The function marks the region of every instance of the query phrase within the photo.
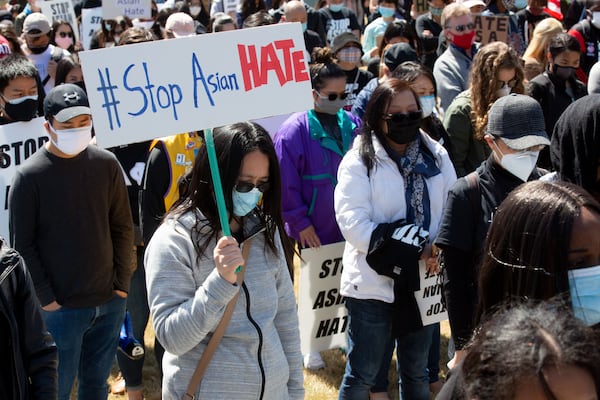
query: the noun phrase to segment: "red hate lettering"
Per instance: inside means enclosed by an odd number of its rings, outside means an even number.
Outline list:
[[[274,70],[276,74],[279,81],[280,85],[284,85],[286,82],[284,73],[281,67],[279,59],[277,56],[276,51],[272,43],[268,45],[261,48],[261,74],[263,78],[263,84],[267,84],[267,77],[270,70]]]
[[[286,73],[286,82],[293,80],[293,71],[291,59],[291,54],[290,50],[294,47],[294,42],[290,39],[285,40],[279,40],[274,42],[275,46],[278,50],[282,50],[284,58],[284,69]]]
[[[296,82],[309,81],[309,76],[306,68],[305,59],[304,61],[305,53],[303,50],[292,52],[292,60],[294,67],[294,79]]]
[[[244,83],[244,87],[245,91],[251,90],[255,86],[259,86],[262,84],[260,74],[257,58],[255,45],[248,46],[248,57],[246,57],[246,46],[242,45],[238,45],[238,50]]]

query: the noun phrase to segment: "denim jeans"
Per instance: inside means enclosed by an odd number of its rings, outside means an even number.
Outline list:
[[[405,400],[429,400],[430,396],[429,387],[429,370],[428,366],[430,349],[434,332],[436,328],[436,324],[421,327],[420,329],[401,336],[397,339],[397,360],[400,382],[400,399]]]
[[[441,340],[440,325],[440,323],[433,324],[432,340],[429,352],[428,368],[429,370],[429,383],[434,383],[439,381],[439,374],[440,370],[439,366],[440,360],[440,352]]]
[[[145,277],[145,271],[143,263],[144,257],[144,247],[138,245],[137,250],[137,267],[132,277],[127,300],[127,309],[130,314],[133,330],[134,337],[144,346],[144,334],[149,318],[149,310]],[[137,360],[132,360],[119,351],[117,351],[117,358],[118,364],[126,384],[127,389],[131,391],[142,388],[142,372],[144,361],[144,357]]]
[[[392,304],[374,300],[361,300],[347,297],[345,302],[348,312],[349,323],[347,333],[347,360],[346,367],[339,393],[339,400],[368,400],[370,391],[376,384],[378,375],[382,369],[388,370],[394,343],[392,336],[392,326],[393,308]],[[386,363],[386,368],[382,366]]]
[[[78,377],[78,400],[106,400],[108,393],[107,379],[113,362],[118,341],[120,328],[124,318],[126,300],[116,295],[110,301],[97,307],[81,308],[63,307],[57,311],[49,312],[43,311],[46,324],[57,345],[59,361],[58,370],[58,400],[69,400],[71,390],[76,376]]]

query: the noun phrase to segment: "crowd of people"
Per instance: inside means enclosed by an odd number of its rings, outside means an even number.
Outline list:
[[[450,399],[600,398],[600,35],[600,0],[573,0],[561,13],[543,0],[430,0],[423,6],[409,0],[323,0],[311,5],[298,0],[212,0],[151,1],[151,18],[103,20],[86,49],[77,39],[81,27],[46,18],[35,0],[0,2],[0,126],[45,117],[39,128],[49,140],[20,165],[10,183],[8,198],[10,238],[0,238],[0,360],[0,399],[69,399],[76,379],[79,400],[107,399],[107,378],[116,359],[122,377],[109,389],[133,400],[143,399],[144,344],[134,353],[126,341],[141,339],[151,319],[164,399],[304,399],[303,369],[316,370],[326,366],[318,351],[302,354],[293,284],[294,264],[306,249],[345,241],[340,288],[348,314],[346,364],[338,399],[388,400],[388,371],[395,351],[401,400]],[[301,23],[314,105],[263,127],[256,121],[242,121],[208,131],[183,132],[104,150],[95,145],[93,120],[78,54],[83,51],[223,32],[279,23]],[[440,325],[423,323],[413,292],[420,290],[419,263],[441,280],[451,331],[447,382],[440,378]],[[477,43],[479,16],[506,17],[507,42]],[[95,0],[75,4],[76,13],[102,5]]]

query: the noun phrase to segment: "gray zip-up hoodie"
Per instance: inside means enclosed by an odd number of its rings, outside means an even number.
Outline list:
[[[233,285],[221,278],[217,271],[212,257],[215,241],[209,244],[203,257],[198,257],[193,245],[191,234],[196,217],[203,219],[202,214],[189,212],[175,219],[167,219],[156,231],[146,250],[145,263],[149,305],[156,335],[166,351],[163,361],[163,384],[162,395],[164,400],[181,399],[199,360],[212,334],[222,317],[227,304],[240,289],[240,295],[230,322],[205,374],[196,398],[215,400],[248,399],[304,399],[302,363],[297,312],[293,288],[279,239],[279,256],[275,256],[265,244],[264,234],[260,234],[253,239],[248,257],[243,286]]]

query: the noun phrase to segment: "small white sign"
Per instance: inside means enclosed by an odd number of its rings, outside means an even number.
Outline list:
[[[9,189],[18,166],[44,145],[49,139],[43,126],[44,120],[43,116],[27,122],[17,122],[0,126],[0,150],[3,154],[0,158],[0,183],[2,203],[2,207],[0,211],[0,236],[4,237],[8,242],[9,238],[9,223],[8,200]]]
[[[300,326],[301,350],[303,354],[346,346],[346,332],[348,325],[348,320],[344,297],[340,293],[340,279],[342,271],[342,258],[345,242],[342,242],[323,246],[317,249],[302,249],[302,260],[300,274],[298,301],[298,309]]]
[[[427,271],[425,260],[420,260],[419,263],[420,285],[420,290],[415,292],[415,297],[420,313],[423,325],[425,326],[440,322],[448,319],[447,311],[441,300],[442,286],[441,274],[430,275]]]
[[[132,19],[138,18],[143,19],[151,18],[151,0],[102,0],[102,15],[104,19],[113,19],[119,16],[126,16]]]
[[[81,39],[82,45],[85,50],[89,50],[92,37],[95,32],[101,29],[102,23],[102,7],[97,7],[95,8],[83,8],[81,12]]]

